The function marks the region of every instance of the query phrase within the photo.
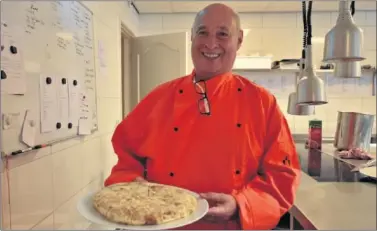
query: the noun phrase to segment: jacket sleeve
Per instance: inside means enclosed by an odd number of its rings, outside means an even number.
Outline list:
[[[242,228],[248,230],[272,230],[278,223],[283,214],[287,212],[293,204],[295,198],[295,194],[301,174],[299,161],[294,142],[289,129],[287,121],[278,106],[275,98],[271,96],[265,105],[268,108],[265,115],[266,119],[266,134],[264,142],[264,151],[257,176],[252,179],[245,187],[240,190],[234,191],[233,195],[236,199],[239,209],[239,217]]]
[[[127,116],[116,128],[112,137],[112,143],[114,151],[117,156],[118,160],[117,164],[113,167],[109,177],[105,180],[104,185],[105,187],[116,183],[133,181],[137,177],[143,177],[144,173],[144,166],[143,161],[145,158],[139,151],[140,146],[145,138],[149,124],[148,115],[156,101],[159,97],[156,89],[146,96]]]

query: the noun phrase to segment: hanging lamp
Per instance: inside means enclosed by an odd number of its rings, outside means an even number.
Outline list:
[[[297,92],[293,92],[289,94],[288,103],[287,113],[291,115],[313,115],[315,112],[315,107],[311,105],[301,105],[297,104]],[[303,41],[303,45],[302,56],[300,60],[299,67],[299,78],[297,79],[301,79],[304,75],[304,65],[305,55],[306,39],[307,33],[306,12],[306,2],[304,1],[302,2],[303,24],[304,30]]]
[[[346,61],[361,61],[365,59],[362,53],[363,51],[363,33],[362,29],[357,26],[352,18],[351,13],[349,7],[349,0],[339,0],[339,13],[336,24],[330,31],[326,34],[325,39],[323,58],[323,62]],[[353,0],[353,5],[355,4]]]
[[[307,17],[308,31],[306,53],[305,65],[305,69],[304,76],[298,81],[297,88],[297,104],[304,105],[320,105],[328,103],[323,80],[316,76],[314,70],[312,48],[312,41],[311,43],[312,35],[311,14],[313,1],[309,1],[308,12]]]
[[[359,61],[337,61],[335,64],[334,75],[332,76],[339,78],[360,78],[362,75],[361,66],[361,62]],[[351,15],[352,19],[354,17],[355,9],[355,1],[352,1],[351,6]]]

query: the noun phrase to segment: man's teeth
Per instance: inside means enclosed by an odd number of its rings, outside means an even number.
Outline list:
[[[207,53],[203,53],[204,55],[205,56],[209,58],[216,58],[220,56],[220,54]]]

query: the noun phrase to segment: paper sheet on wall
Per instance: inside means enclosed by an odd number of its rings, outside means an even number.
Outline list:
[[[78,134],[81,135],[89,135],[91,134],[92,126],[92,114],[91,109],[89,105],[89,101],[87,95],[83,92],[81,92],[80,99],[80,112],[79,127]]]
[[[102,77],[106,77],[107,73],[107,66],[105,50],[103,43],[100,39],[98,42],[98,50],[99,66],[99,70],[100,74]]]
[[[21,138],[23,142],[29,146],[29,147],[37,145],[35,144],[36,132],[36,128],[35,119],[29,109],[28,111],[27,109],[23,125]]]
[[[57,87],[56,78],[52,77],[52,75],[40,75],[40,98],[41,130],[42,133],[54,131],[56,127],[58,107],[57,92]]]
[[[80,107],[80,103],[79,99],[80,95],[80,89],[81,83],[80,85],[79,81],[74,78],[68,78],[68,82],[69,102],[69,122],[72,123],[72,126],[77,128],[80,115],[80,111],[79,113]]]
[[[67,78],[60,78],[58,90],[58,97],[59,117],[59,122],[60,122],[65,125],[69,123],[69,99],[68,86],[68,82]]]
[[[26,82],[25,75],[22,62],[21,48],[14,37],[10,32],[9,25],[3,22],[1,24],[1,86],[1,93],[23,95],[26,91]]]

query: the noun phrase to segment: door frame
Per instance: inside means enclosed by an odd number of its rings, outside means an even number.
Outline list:
[[[120,54],[121,66],[121,92],[122,98],[121,100],[122,116],[123,119],[130,111],[132,102],[131,101],[132,95],[131,97],[132,87],[131,81],[132,75],[132,62],[131,53],[132,39],[136,37],[134,33],[120,20],[120,36],[121,50]],[[125,57],[126,52],[129,55],[128,62],[126,62]],[[127,51],[125,50],[126,47],[127,47],[131,50]],[[128,43],[128,46],[125,47],[125,43]]]

